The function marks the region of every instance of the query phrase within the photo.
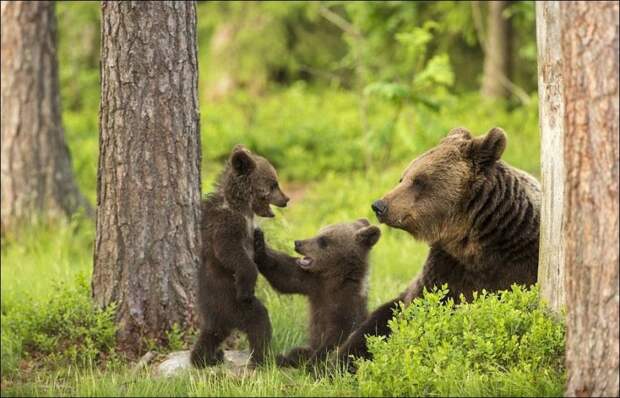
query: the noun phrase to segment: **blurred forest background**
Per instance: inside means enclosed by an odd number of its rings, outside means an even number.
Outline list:
[[[505,2],[496,22],[504,25],[506,41],[497,47],[504,53],[503,72],[517,90],[507,90],[499,81],[484,93],[485,36],[489,34],[488,4],[475,2],[389,2],[202,2],[198,4],[199,84],[203,163],[205,172],[218,168],[235,143],[242,143],[271,159],[285,179],[300,181],[317,181],[330,172],[353,172],[403,163],[434,144],[454,126],[466,126],[479,135],[496,125],[504,127],[514,145],[509,145],[507,160],[538,174],[538,148],[536,88],[537,78],[534,9],[533,2]],[[63,118],[80,186],[93,203],[96,178],[97,115],[99,103],[99,5],[92,3],[61,3],[57,6],[60,74]],[[213,172],[206,172],[207,181]]]
[[[433,146],[453,127],[462,126],[479,135],[498,125],[507,131],[509,140],[504,160],[533,174],[539,176],[539,148],[535,16],[533,1],[492,2],[210,2],[197,4],[200,114],[203,192],[207,193],[234,144],[242,143],[272,161],[283,180],[283,188],[292,198],[290,209],[278,210],[276,219],[263,222],[268,241],[283,250],[292,250],[292,240],[311,236],[324,224],[363,217],[375,222],[369,204],[393,186],[409,160]],[[218,384],[207,374],[195,375],[192,383],[151,384],[130,375],[116,376],[109,370],[125,366],[114,352],[114,327],[109,312],[93,311],[89,290],[94,236],[93,220],[78,215],[66,222],[38,222],[2,239],[2,394],[194,394],[246,394],[258,391],[268,394],[360,394],[346,382],[336,389],[330,380],[318,382],[301,375],[294,382],[274,371],[264,378]],[[100,85],[100,4],[96,2],[58,2],[56,7],[62,119],[78,186],[92,205],[96,203]],[[402,290],[420,268],[428,248],[401,232],[382,227],[384,234],[373,254],[370,309]],[[440,379],[450,381],[453,395],[475,385],[469,394],[494,394],[498,385],[508,386],[508,395],[562,393],[562,369],[552,368],[535,377],[540,367],[522,368],[520,380],[490,385],[454,368]],[[302,298],[277,296],[262,279],[257,293],[269,308],[274,330],[274,350],[282,351],[306,340],[305,315],[291,319],[291,314],[305,314],[305,302]],[[182,330],[171,330],[168,348],[151,344],[152,350],[186,349],[192,340]],[[556,335],[558,348],[564,343]]]

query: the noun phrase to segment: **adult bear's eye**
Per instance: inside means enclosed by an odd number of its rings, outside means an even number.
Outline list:
[[[324,248],[327,247],[328,243],[329,243],[327,238],[323,237],[319,237],[318,242],[320,248]]]
[[[423,189],[426,185],[426,182],[424,177],[422,176],[416,176],[416,177],[412,179],[412,188],[417,191],[419,191]]]

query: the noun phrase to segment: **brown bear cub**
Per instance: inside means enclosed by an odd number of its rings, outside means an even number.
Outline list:
[[[266,247],[262,231],[257,228],[255,232],[255,258],[260,271],[274,289],[282,293],[289,294],[294,293],[306,295],[310,303],[310,347],[300,347],[292,349],[288,354],[277,356],[277,365],[282,366],[297,366],[306,361],[316,361],[324,358],[328,351],[339,344],[364,321],[367,315],[368,256],[371,249],[377,242],[380,237],[380,229],[363,218],[358,221],[327,226],[320,230],[316,237],[295,242],[295,251],[304,257],[298,258],[292,257]]]
[[[280,189],[275,169],[267,160],[238,145],[233,149],[228,162],[218,181],[215,192],[209,194],[202,204],[201,232],[202,236],[201,268],[198,275],[199,283],[199,307],[203,322],[199,338],[191,352],[191,362],[197,367],[213,365],[223,360],[223,352],[219,345],[236,329],[246,333],[252,352],[252,360],[257,364],[262,363],[271,338],[271,326],[267,310],[254,294],[258,270],[254,260],[254,216],[274,217],[270,205],[285,207],[289,199]]]
[[[537,280],[541,192],[539,184],[534,177],[501,161],[507,141],[505,133],[499,128],[492,129],[483,137],[474,137],[465,129],[455,128],[437,146],[413,160],[404,172],[398,184],[380,200],[373,203],[372,207],[380,222],[408,232],[415,238],[427,242],[431,248],[421,272],[399,296],[379,307],[348,339],[338,351],[343,359],[349,355],[369,357],[366,345],[366,335],[389,335],[388,322],[400,301],[406,305],[423,294],[423,290],[448,284],[449,296],[457,301],[462,293],[466,300],[471,300],[475,291],[495,291],[509,289],[512,284],[533,285]]]

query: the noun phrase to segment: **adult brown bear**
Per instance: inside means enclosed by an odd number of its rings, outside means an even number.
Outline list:
[[[344,362],[350,355],[369,358],[365,335],[389,335],[388,322],[399,302],[407,304],[423,294],[423,290],[448,283],[449,295],[457,301],[462,293],[466,300],[471,300],[473,292],[482,290],[495,291],[507,289],[514,283],[529,285],[536,283],[538,266],[540,194],[539,184],[533,177],[502,162],[500,158],[506,146],[506,134],[497,127],[481,137],[475,138],[465,129],[455,128],[434,148],[421,155],[410,163],[396,187],[371,206],[380,221],[392,227],[402,229],[430,245],[430,251],[422,270],[405,291],[373,312],[337,351]]]

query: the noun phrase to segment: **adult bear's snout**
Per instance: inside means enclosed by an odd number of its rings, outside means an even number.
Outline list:
[[[383,214],[384,216],[387,211],[387,204],[385,201],[381,200],[376,200],[378,201],[373,202],[371,206],[372,210],[374,211],[377,216],[382,216]]]

